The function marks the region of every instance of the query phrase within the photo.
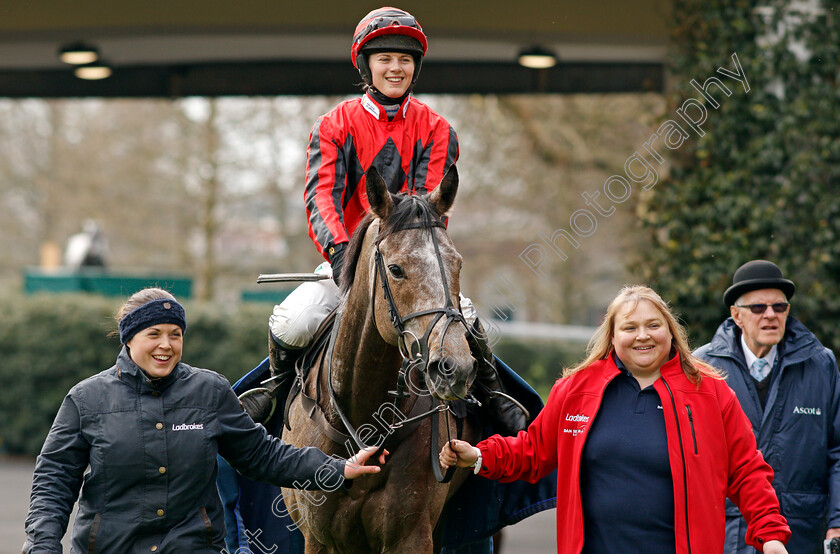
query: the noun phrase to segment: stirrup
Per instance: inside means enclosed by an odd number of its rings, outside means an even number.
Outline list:
[[[530,421],[530,413],[528,409],[520,402],[515,398],[511,396],[504,392],[495,390],[487,390],[487,395],[493,397],[500,397],[505,399],[513,404],[524,414],[526,421]]]
[[[275,392],[278,388],[270,389],[263,387],[258,387],[247,391],[238,396],[241,405],[248,415],[257,423],[263,423],[269,420],[275,412],[277,401]],[[252,396],[256,396],[259,395],[265,395],[270,398],[271,406],[270,410],[267,416],[258,418],[256,414],[250,412],[245,406],[242,401]]]

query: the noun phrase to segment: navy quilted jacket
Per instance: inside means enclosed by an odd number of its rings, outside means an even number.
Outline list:
[[[179,364],[170,375],[159,380],[149,380],[123,349],[113,367],[77,384],[64,399],[37,461],[26,528],[28,536],[24,551],[37,554],[61,552],[60,540],[65,533],[71,511],[81,486],[81,496],[73,530],[71,553],[218,553],[224,546],[224,516],[216,486],[216,454],[225,457],[236,470],[253,479],[290,487],[295,480],[300,488],[334,488],[343,482],[344,462],[327,456],[315,448],[296,449],[271,436],[245,414],[227,380],[215,372]],[[322,471],[316,484],[315,472],[326,466],[335,471]]]

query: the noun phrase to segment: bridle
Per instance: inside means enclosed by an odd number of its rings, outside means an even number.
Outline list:
[[[375,269],[374,278],[371,288],[371,310],[375,313],[376,281],[380,280],[391,321],[398,333],[398,347],[402,360],[397,379],[396,389],[388,392],[396,401],[412,396],[406,392],[409,371],[417,367],[424,368],[428,366],[430,353],[429,340],[432,331],[441,319],[446,318],[442,337],[444,337],[453,323],[461,324],[469,334],[469,329],[462,313],[453,304],[437,237],[434,227],[446,228],[441,219],[428,219],[424,221],[405,224],[391,233],[414,229],[429,229],[432,239],[446,299],[446,306],[417,311],[402,317],[396,303],[387,274],[384,258],[379,248],[379,244],[385,236],[376,237],[374,257]],[[447,435],[449,431],[449,412],[456,414],[448,402],[441,403],[437,398],[431,397],[431,409],[396,422],[392,420],[390,431],[394,431],[412,423],[441,412],[446,413],[447,423]],[[369,447],[360,438],[357,431],[339,407],[332,384],[332,364],[330,355],[329,374],[327,381],[333,408],[358,447],[362,449]],[[430,458],[436,479],[442,483],[449,482],[454,474],[455,466],[450,467],[444,475],[439,465],[436,449],[438,442],[438,425],[434,421],[431,426]],[[406,328],[406,323],[412,319],[431,314],[436,314],[426,329],[422,337],[418,338]],[[331,352],[339,322],[336,320],[329,350]],[[456,420],[459,436],[464,419],[459,416]],[[413,340],[410,345],[406,343],[406,336],[411,336]],[[442,340],[439,353],[443,353]]]
[[[403,225],[394,232],[412,229],[428,229],[431,235],[446,300],[446,306],[423,310],[411,313],[405,316],[401,315],[393,295],[387,273],[384,258],[379,248],[382,238],[376,238],[374,255],[375,267],[374,283],[372,288],[371,309],[375,311],[376,289],[376,279],[381,279],[383,291],[391,321],[398,333],[398,347],[403,360],[398,376],[397,389],[391,393],[398,399],[408,396],[404,391],[406,385],[407,373],[412,367],[426,368],[430,357],[429,339],[432,331],[442,318],[446,319],[441,337],[445,336],[452,324],[456,322],[464,326],[465,330],[470,331],[460,310],[453,305],[444,265],[434,227],[446,228],[439,218]],[[437,314],[427,326],[424,335],[419,338],[405,328],[406,323],[411,320],[428,314]],[[439,352],[443,358],[443,345],[441,340]],[[405,340],[409,335],[413,341],[408,345]]]

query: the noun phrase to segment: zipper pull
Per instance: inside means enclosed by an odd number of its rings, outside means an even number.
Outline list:
[[[698,450],[696,437],[694,425],[693,420],[693,416],[691,408],[689,405],[686,405],[686,409],[691,431],[695,455],[698,454]]]

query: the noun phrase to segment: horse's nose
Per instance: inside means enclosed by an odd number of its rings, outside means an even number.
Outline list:
[[[465,399],[475,376],[474,363],[472,358],[461,359],[453,356],[445,355],[438,359],[430,361],[427,374],[427,383],[432,394],[443,400]]]

